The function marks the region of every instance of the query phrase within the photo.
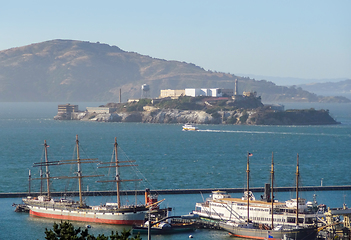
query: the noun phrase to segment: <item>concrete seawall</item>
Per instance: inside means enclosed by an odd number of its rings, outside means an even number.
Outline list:
[[[166,189],[150,190],[153,194],[157,193],[162,195],[163,194],[197,194],[210,193],[217,190],[227,191],[229,193],[242,193],[247,189],[241,188],[209,188],[207,189]],[[298,191],[330,191],[351,190],[351,185],[344,185],[342,186],[312,186],[300,187]],[[83,194],[85,196],[105,196],[114,195],[117,193],[114,191],[84,191]],[[14,193],[0,193],[0,198],[20,198],[28,196],[28,192],[18,192]],[[52,192],[51,196],[55,197],[74,196],[78,196],[78,192],[76,191],[74,192]],[[295,187],[275,187],[274,190],[276,192],[290,192],[295,191]],[[121,194],[128,195],[143,195],[145,191],[143,190],[137,190],[135,191],[121,191]],[[263,187],[259,188],[250,188],[250,191],[255,192],[264,192],[264,188]],[[41,193],[35,192],[31,192],[30,196],[37,196]]]

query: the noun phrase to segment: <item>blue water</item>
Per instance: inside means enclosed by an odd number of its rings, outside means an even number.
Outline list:
[[[313,103],[285,104],[285,108],[302,108],[329,109],[331,115],[342,124],[326,126],[255,126],[199,125],[200,132],[182,132],[180,124],[107,123],[74,121],[54,121],[53,117],[57,112],[57,103],[0,103],[0,124],[1,144],[0,165],[0,192],[28,192],[28,170],[32,168],[32,163],[43,161],[43,143],[45,139],[49,145],[49,160],[65,160],[74,158],[75,135],[79,135],[82,158],[97,158],[102,161],[111,161],[114,138],[118,139],[121,158],[135,160],[139,171],[136,178],[147,178],[144,182],[126,184],[125,189],[143,189],[147,187],[153,189],[180,189],[242,187],[246,187],[246,160],[247,152],[253,153],[250,162],[251,177],[250,182],[251,187],[262,187],[269,179],[271,157],[273,151],[275,166],[275,186],[293,186],[295,180],[296,158],[299,153],[300,165],[301,185],[310,186],[351,185],[351,104],[321,104]],[[32,218],[25,214],[13,212],[12,202],[20,203],[21,199],[0,199],[1,206],[0,211],[0,239],[23,239],[17,232],[22,231],[26,233],[26,239],[44,239],[45,227],[52,228],[52,220]],[[195,203],[209,196],[194,195],[163,195],[159,199],[167,198],[163,205],[173,207],[176,215],[189,213],[193,210]],[[351,193],[347,191],[336,191],[332,192],[302,192],[301,196],[311,200],[314,193],[318,201],[332,207],[341,207],[343,203],[351,205]],[[198,239],[230,239],[225,232],[200,230],[191,234]],[[113,185],[96,183],[96,179],[84,179],[84,187],[90,190],[113,189]],[[66,183],[54,181],[52,185],[52,191],[71,190],[76,186],[74,182]],[[92,232],[109,234],[117,226],[93,225]],[[51,174],[58,176],[70,174],[74,170],[70,165],[62,170],[51,168]],[[153,239],[186,239],[189,233],[169,236],[153,236]],[[293,197],[295,193],[277,193],[276,197],[283,201]],[[100,173],[93,165],[83,169],[85,175]],[[97,106],[102,103],[78,103],[81,110],[88,106]],[[100,198],[88,198],[89,203],[98,203],[107,200]],[[41,183],[32,181],[32,191],[38,191]],[[124,179],[135,178],[132,172],[123,172]],[[32,173],[33,177],[39,176],[36,168]],[[134,197],[128,197],[127,201],[134,202]]]

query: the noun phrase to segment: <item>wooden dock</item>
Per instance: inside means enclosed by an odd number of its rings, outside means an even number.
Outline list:
[[[189,219],[182,219],[181,216],[178,218],[172,219],[172,222],[176,223],[180,223],[187,224],[192,223],[192,227],[193,226],[197,229],[208,229],[221,230],[221,228],[219,224],[219,221],[213,220],[207,220],[199,218]]]

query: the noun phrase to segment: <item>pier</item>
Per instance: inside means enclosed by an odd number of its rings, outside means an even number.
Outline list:
[[[153,194],[206,194],[211,193],[218,190],[222,191],[226,191],[229,193],[243,193],[247,188],[206,188],[204,189],[167,189],[149,190]],[[351,190],[351,185],[343,185],[341,186],[311,186],[299,187],[299,191],[334,191]],[[31,192],[30,194],[27,192],[15,192],[11,193],[0,193],[0,198],[20,198],[25,197],[29,195],[34,196],[40,195],[40,192]],[[84,191],[81,193],[85,196],[106,196],[115,195],[117,191]],[[51,196],[55,197],[72,196],[78,196],[78,191],[73,191],[71,192],[52,192]],[[145,190],[137,190],[133,191],[129,190],[127,191],[121,191],[121,194],[128,195],[144,195]],[[292,192],[297,189],[294,187],[275,187],[274,190],[276,192]],[[264,192],[264,187],[257,188],[253,187],[249,191],[256,192]]]

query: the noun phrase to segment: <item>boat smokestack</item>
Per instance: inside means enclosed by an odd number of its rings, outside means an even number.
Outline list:
[[[268,183],[266,183],[264,187],[264,195],[262,196],[262,200],[269,202],[271,201],[270,196],[270,189],[271,191],[270,186],[270,184]]]
[[[150,189],[146,188],[145,191],[145,205],[148,205],[149,203],[149,201]]]

